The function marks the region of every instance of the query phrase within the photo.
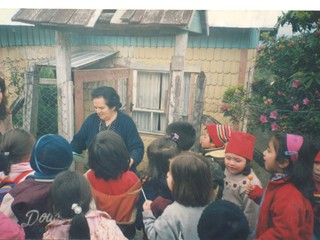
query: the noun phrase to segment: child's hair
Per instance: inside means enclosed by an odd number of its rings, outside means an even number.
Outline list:
[[[156,139],[153,141],[151,143],[147,148],[148,166],[148,176],[152,179],[157,179],[165,177],[169,169],[169,160],[179,154],[181,151],[180,149],[175,142],[170,139],[165,137],[161,137],[161,138]]]
[[[199,220],[198,225],[198,233],[200,240],[210,240],[214,239],[227,240],[246,240],[249,234],[249,225],[246,217],[241,209],[235,204],[229,201],[225,200],[215,200],[206,207],[203,212]]]
[[[35,142],[35,139],[31,133],[25,130],[21,129],[10,129],[3,134],[0,146],[0,161],[2,162],[0,167],[0,171],[3,171],[7,175],[9,174],[11,165],[14,164],[25,161],[28,156],[29,159]]]
[[[130,156],[126,146],[122,139],[120,135],[112,131],[102,131],[97,134],[88,149],[88,154],[89,168],[93,169],[94,173],[97,178],[102,178],[107,181],[110,179],[116,179],[120,177],[122,173],[129,169]]]
[[[5,81],[4,79],[0,77],[0,92],[2,92],[3,96],[2,100],[0,104],[0,120],[4,120],[10,112],[8,108],[8,100],[6,94],[6,86]]]
[[[178,147],[183,151],[185,151],[190,150],[193,145],[194,145],[196,137],[196,131],[192,124],[188,122],[182,121],[179,121],[169,124],[166,130],[166,134],[169,135],[167,136],[177,143]]]
[[[284,169],[286,174],[290,177],[289,180],[306,198],[312,199],[313,193],[313,181],[312,177],[313,167],[313,162],[315,157],[317,153],[317,150],[313,144],[311,144],[307,138],[302,136],[290,134],[283,134],[279,133],[274,135],[271,139],[273,143],[276,153],[276,162],[283,163],[286,159],[290,162],[286,169]],[[299,141],[301,145],[300,146],[296,145],[293,148],[292,141]]]
[[[52,185],[51,192],[51,196],[53,208],[55,213],[60,215],[63,219],[71,219],[69,234],[69,239],[90,239],[90,232],[88,223],[85,215],[89,210],[89,206],[92,199],[91,191],[90,186],[88,182],[84,176],[74,171],[67,170],[58,174],[55,179]]]
[[[172,159],[170,165],[170,172],[172,176],[173,184],[172,189],[172,193],[175,201],[176,201],[183,205],[188,206],[196,207],[197,206],[205,206],[211,201],[213,197],[212,190],[212,177],[210,169],[209,160],[199,154],[192,152],[183,152],[177,156]]]

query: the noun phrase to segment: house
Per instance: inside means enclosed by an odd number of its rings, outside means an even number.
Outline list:
[[[178,120],[187,120],[193,123],[199,136],[202,116],[207,115],[222,123],[228,123],[220,111],[220,106],[223,94],[226,89],[239,83],[247,84],[253,71],[260,30],[273,28],[281,11],[217,11],[195,10],[121,10],[99,9],[19,9],[12,18],[13,22],[32,24],[32,26],[20,26],[14,29],[0,27],[0,59],[11,58],[21,59],[27,70],[27,97],[36,99],[34,88],[40,82],[37,78],[40,67],[53,67],[56,75],[59,96],[59,133],[70,139],[79,128],[84,118],[93,111],[90,101],[90,93],[93,88],[102,85],[109,85],[115,87],[119,93],[127,111],[136,122],[146,146],[156,137],[163,134],[168,123]],[[77,56],[88,64],[73,65]],[[35,100],[29,99],[29,106],[37,106]],[[91,54],[95,57],[93,62],[84,57]],[[28,107],[30,116],[35,116],[32,109]],[[34,121],[30,120],[25,126],[31,126]]]

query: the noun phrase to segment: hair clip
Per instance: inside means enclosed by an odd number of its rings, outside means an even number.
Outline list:
[[[295,155],[298,153],[294,151],[286,151],[284,153],[286,156],[290,156]]]
[[[80,207],[77,203],[73,203],[71,207],[72,211],[73,209],[75,214],[80,214],[82,211],[81,205]]]
[[[179,135],[177,133],[173,133],[169,135],[168,138],[175,142],[177,142],[179,138]]]

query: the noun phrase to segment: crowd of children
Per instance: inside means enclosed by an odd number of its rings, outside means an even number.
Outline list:
[[[36,141],[29,132],[21,129],[10,129],[2,135],[0,145],[0,191],[2,202],[0,206],[0,239],[135,239],[136,229],[143,231],[143,240],[164,239],[206,240],[213,239],[247,240],[256,239],[305,239],[320,240],[320,150],[307,137],[288,133],[278,133],[272,136],[263,155],[265,170],[272,175],[264,190],[252,167],[255,143],[255,137],[251,134],[231,130],[230,126],[215,124],[205,125],[199,140],[201,148],[201,152],[195,152],[192,148],[196,140],[196,131],[192,124],[184,121],[178,121],[169,125],[166,130],[166,136],[160,137],[151,142],[146,149],[148,165],[144,176],[130,170],[130,154],[121,136],[113,131],[101,131],[93,139],[88,149],[88,171],[82,174],[69,169],[73,160],[72,147],[66,139],[57,134],[48,134],[41,137]]]

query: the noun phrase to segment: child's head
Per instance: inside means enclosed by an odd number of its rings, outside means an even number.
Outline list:
[[[320,151],[319,151],[315,158],[313,168],[313,179],[320,184]]]
[[[206,158],[200,155],[193,152],[185,152],[180,154],[173,158],[170,162],[170,169],[167,175],[167,182],[169,187],[173,194],[174,200],[185,206],[204,206],[208,204],[212,199],[212,179],[209,162]]]
[[[161,177],[165,177],[169,169],[169,160],[179,154],[181,151],[180,149],[175,142],[168,138],[164,137],[153,140],[151,143],[147,148],[148,166],[148,176],[154,179],[157,179]]]
[[[249,227],[247,219],[242,210],[238,206],[231,202],[226,200],[217,200],[210,203],[204,210],[199,220],[198,225],[198,233],[200,240],[210,240],[214,239],[233,240],[246,240],[249,234]]]
[[[209,124],[204,127],[202,135],[200,137],[200,144],[203,149],[214,148],[222,148],[231,136],[231,128],[232,127],[223,125],[217,124]]]
[[[73,161],[72,149],[69,143],[66,139],[61,136],[57,134],[47,134],[40,137],[34,146],[32,152],[30,159],[30,163],[31,167],[36,171],[35,176],[41,177],[41,176],[54,178],[57,174],[68,169]]]
[[[175,141],[180,149],[183,151],[187,151],[191,149],[195,142],[196,135],[196,131],[192,124],[188,122],[182,121],[179,121],[169,124],[166,130],[166,133],[171,140]]]
[[[63,219],[71,219],[71,224],[69,232],[69,239],[89,239],[90,235],[89,228],[85,215],[89,210],[89,206],[92,199],[91,191],[90,186],[88,182],[84,176],[76,172],[67,170],[68,171],[64,171],[57,175],[52,185],[51,194],[52,203],[53,207],[55,213],[60,215]]]
[[[116,179],[120,177],[122,173],[129,169],[130,156],[126,146],[122,139],[120,135],[112,131],[102,131],[97,134],[88,149],[88,155],[89,167],[93,170],[96,177],[101,178],[107,181],[110,179]]]
[[[255,138],[253,135],[242,132],[232,132],[232,135],[226,147],[224,164],[225,164],[227,170],[231,173],[236,175],[241,173],[245,175],[250,174],[251,168],[250,164],[253,160]]]
[[[310,143],[307,138],[299,135],[289,134],[275,134],[270,140],[268,144],[268,148],[263,152],[266,170],[272,173],[282,173],[286,174],[290,177],[290,181],[308,198],[312,185],[312,178],[313,164],[317,151],[314,145]]]
[[[33,135],[29,132],[22,129],[11,129],[7,131],[2,135],[2,140],[0,145],[1,165],[0,171],[4,171],[6,175],[10,173],[10,165],[15,164],[22,162],[29,162],[31,153],[35,142]]]

